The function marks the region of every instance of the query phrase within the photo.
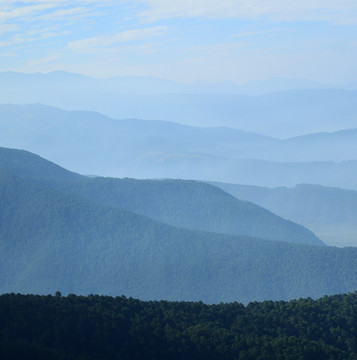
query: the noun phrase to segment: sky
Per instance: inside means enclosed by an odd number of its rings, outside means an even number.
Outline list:
[[[79,73],[97,77],[126,76],[151,76],[188,83],[200,81],[209,82],[232,81],[238,83],[275,78],[303,78],[327,84],[342,84],[357,81],[357,0],[347,0],[162,0],[28,0],[22,1],[0,0],[0,71],[47,72],[58,70]]]

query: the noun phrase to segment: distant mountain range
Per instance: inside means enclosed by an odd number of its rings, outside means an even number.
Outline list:
[[[300,183],[308,183],[353,189],[357,189],[357,130],[353,129],[330,133],[321,133],[283,140],[229,128],[204,128],[181,125],[168,122],[131,119],[125,120],[115,120],[93,112],[69,112],[42,105],[0,105],[0,144],[6,147],[23,149],[31,151],[74,171],[86,174],[120,177],[151,178],[170,178],[193,179],[266,186],[293,186]]]
[[[357,248],[342,249],[287,242],[300,232],[308,243],[312,240],[311,233],[252,204],[236,200],[213,186],[197,182],[163,180],[155,182],[81,177],[27,152],[1,148],[0,165],[0,250],[1,292],[52,293],[58,290],[64,293],[100,293],[133,296],[145,299],[198,300],[209,302],[230,301],[235,300],[245,302],[264,299],[285,299],[353,291],[357,286]],[[225,218],[229,229],[229,221],[240,222],[251,228],[265,227],[265,234],[280,234],[282,229],[286,232],[285,241],[274,241],[245,236],[194,230],[198,223],[207,228],[202,220],[209,215],[211,230],[222,211],[227,211]],[[191,222],[185,229],[167,224],[163,221],[184,225]],[[160,218],[161,222],[155,221],[146,216]]]
[[[197,126],[227,126],[275,137],[283,138],[323,131],[334,131],[357,127],[356,119],[354,115],[357,111],[357,86],[351,84],[341,89],[313,83],[303,80],[292,80],[276,79],[261,83],[251,84],[241,87],[231,83],[182,85],[170,81],[152,78],[121,77],[106,79],[94,79],[81,75],[62,72],[27,74],[7,72],[0,74],[0,96],[2,103],[26,104],[31,103],[41,103],[69,110],[87,110],[96,111],[114,118],[133,118],[162,120]],[[253,89],[267,89],[260,92]]]
[[[325,132],[310,134],[303,136],[295,137],[267,144],[261,149],[257,149],[255,153],[253,151],[251,156],[262,159],[277,161],[303,162],[306,161],[330,161],[337,162],[353,160],[357,159],[357,128],[347,129],[335,132]]]
[[[243,200],[251,201],[283,217],[303,225],[311,229],[322,239],[328,244],[339,246],[357,246],[357,192],[343,189],[326,187],[315,185],[301,184],[292,188],[283,187],[271,188],[223,183],[213,183],[214,185]]]
[[[74,86],[73,90],[77,90],[81,91],[90,88],[95,88],[100,91],[109,92],[120,94],[168,94],[172,93],[201,94],[227,94],[258,95],[275,92],[290,90],[334,89],[347,90],[357,90],[357,83],[352,82],[341,85],[331,84],[324,84],[301,78],[272,78],[267,80],[257,81],[253,81],[241,84],[227,81],[223,82],[211,82],[181,83],[164,79],[146,76],[118,76],[106,78],[94,78],[89,76],[61,71],[55,71],[47,73],[22,73],[10,71],[6,72],[0,72],[1,83],[8,83],[8,90],[17,89],[21,86],[31,86],[35,88],[49,88],[55,84],[59,87],[65,89]]]

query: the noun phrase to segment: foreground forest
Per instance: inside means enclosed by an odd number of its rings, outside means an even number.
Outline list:
[[[130,298],[91,295],[87,297],[72,295],[64,298],[58,291],[55,296],[44,296],[7,294],[0,296],[0,359],[45,359],[78,360],[121,359],[174,359],[237,360],[242,359],[267,360],[274,359],[357,360],[357,293],[324,297],[315,301],[310,298],[288,301],[249,303],[246,307],[238,303],[207,305],[201,302],[178,302],[156,301],[145,302]]]

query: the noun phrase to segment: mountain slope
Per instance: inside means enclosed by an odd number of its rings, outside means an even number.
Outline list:
[[[303,136],[295,137],[265,144],[262,148],[253,149],[251,152],[251,157],[264,160],[283,161],[295,162],[312,161],[345,161],[357,159],[357,128],[352,128],[341,131],[333,132],[327,132],[315,133]]]
[[[0,105],[0,144],[7,147],[27,149],[69,169],[84,174],[120,177],[149,178],[177,178],[239,183],[263,186],[293,186],[300,183],[311,183],[344,188],[357,189],[357,160],[334,162],[328,161],[290,162],[298,157],[295,153],[301,153],[300,159],[304,158],[304,150],[297,151],[299,143],[304,147],[305,142],[313,147],[309,158],[321,158],[321,151],[318,146],[311,145],[317,135],[284,141],[242,131],[225,128],[202,128],[186,126],[162,121],[130,120],[114,120],[94,112],[68,112],[41,105],[18,106],[12,105]],[[348,146],[341,146],[341,152],[337,151],[333,158],[348,159],[354,157],[354,140],[353,129],[349,135],[345,132],[330,135],[334,138],[349,136]],[[286,162],[259,160],[259,157],[266,159],[272,158],[285,159]],[[336,150],[344,141],[336,140],[335,147],[331,141],[331,149]],[[326,149],[329,141],[324,140],[322,149]],[[329,157],[332,151],[325,151],[327,160]]]
[[[167,180],[154,181],[146,180],[98,178],[91,179],[72,173],[30,153],[0,148],[0,167],[23,177],[35,178],[61,191],[86,198],[106,206],[116,207],[140,214],[161,222],[179,227],[223,233],[261,237],[268,239],[316,245],[325,245],[312,233],[303,227],[283,219],[251,203],[241,201],[215,187],[201,182],[193,181]]]
[[[155,173],[165,169],[169,171],[176,162],[185,164],[191,160],[196,162],[207,159],[212,163],[211,158],[220,157],[229,157],[234,153],[238,154],[277,140],[257,134],[226,128],[201,128],[181,125],[169,122],[131,119],[125,120],[115,120],[93,112],[69,112],[50,107],[36,104],[23,106],[9,105],[0,105],[0,142],[4,147],[19,148],[28,150],[66,167],[85,174],[95,174],[116,176],[155,177]]]
[[[338,246],[357,246],[357,226],[356,222],[357,214],[357,193],[356,191],[305,184],[299,185],[293,188],[280,187],[278,188],[270,188],[231,184],[221,183],[213,183],[218,187],[239,198],[256,203],[283,217],[304,225],[311,229],[328,244]]]
[[[78,181],[84,178],[78,174],[69,171],[51,162],[44,159],[37,155],[24,150],[11,149],[0,147],[0,168],[4,169],[18,176],[33,179],[40,179],[52,181]]]
[[[127,79],[98,80],[75,74],[57,72],[48,74],[32,74],[0,73],[0,94],[3,103],[42,103],[70,110],[88,110],[97,111],[114,118],[133,118],[166,120],[198,126],[226,126],[283,138],[321,131],[335,131],[356,126],[357,100],[357,92],[332,89],[315,89],[280,91],[275,93],[253,96],[225,93],[218,89],[206,94],[204,89],[192,90],[182,87],[178,89],[171,82],[145,78],[143,82],[136,78]],[[279,85],[276,89],[287,88]]]
[[[309,230],[291,222],[287,221],[252,203],[236,199],[223,191],[205,183],[195,181],[173,180],[145,180],[125,179],[95,178],[80,184],[70,184],[66,187],[66,191],[85,197],[105,205],[114,206],[128,210],[174,226],[229,234],[246,235],[268,239],[315,245],[325,245],[312,234]]]
[[[357,287],[357,249],[343,249],[292,244],[174,228],[122,210],[101,206],[78,197],[64,194],[2,171],[0,186],[1,205],[0,252],[1,292],[47,293],[59,290],[65,293],[73,292],[81,294],[95,293],[120,294],[148,299],[197,300],[212,302],[239,300],[243,302],[265,299],[286,299],[307,296],[317,297],[321,295],[351,291]]]

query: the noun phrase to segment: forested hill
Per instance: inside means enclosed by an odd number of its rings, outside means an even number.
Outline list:
[[[207,302],[234,301],[246,302],[254,300],[275,299],[289,299],[310,296],[315,298],[325,295],[357,290],[357,249],[323,247],[264,240],[255,238],[181,229],[154,221],[127,211],[98,204],[77,196],[53,190],[36,182],[17,177],[1,171],[0,184],[0,274],[0,292],[48,293],[59,290],[65,293],[89,294],[96,293],[112,295],[123,294],[143,299],[200,300]]]
[[[160,360],[182,360],[187,359],[208,360],[274,360],[278,359],[291,360],[303,359],[312,360],[357,360],[357,354],[357,293],[324,297],[314,302],[311,298],[288,301],[252,303],[246,306],[237,303],[206,305],[201,302],[144,302],[130,298],[91,295],[87,297],[71,295],[64,297],[58,292],[55,296],[41,296],[12,294],[0,296],[0,355],[2,359],[20,360],[24,359],[33,360],[98,360],[102,359],[123,360],[155,359]]]
[[[284,187],[272,188],[222,183],[212,183],[225,191],[243,200],[251,201],[285,218],[303,225],[310,229],[329,245],[342,246],[357,246],[357,191],[322,186],[309,184],[301,184],[292,188]]]
[[[310,231],[302,226],[282,218],[259,206],[247,201],[242,201],[214,186],[202,182],[183,180],[142,180],[130,179],[96,178],[84,182],[70,183],[65,186],[61,184],[61,189],[97,202],[104,205],[122,208],[151,218],[158,221],[179,227],[229,234],[244,235],[274,240],[322,246],[326,245]]]
[[[165,180],[156,181],[127,179],[97,178],[92,179],[73,173],[29,152],[0,148],[0,167],[22,177],[39,180],[43,183],[60,191],[83,197],[106,206],[117,207],[146,216],[158,221],[172,225],[185,228],[240,235],[245,235],[281,241],[310,244],[324,246],[323,242],[307,229],[290,221],[285,220],[262,208],[249,202],[239,200],[218,188],[201,182],[193,181]]]
[[[0,169],[4,169],[18,176],[35,179],[62,181],[77,181],[83,178],[82,176],[73,172],[67,170],[35,154],[24,150],[12,149],[0,147]]]

